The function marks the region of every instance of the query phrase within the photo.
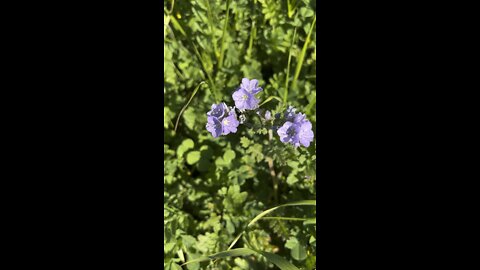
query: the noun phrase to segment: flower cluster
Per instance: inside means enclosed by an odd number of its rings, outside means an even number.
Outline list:
[[[234,107],[229,108],[224,102],[219,104],[213,104],[210,111],[207,114],[207,122],[206,129],[211,133],[214,138],[218,137],[221,135],[226,135],[230,133],[236,133],[239,122],[237,119]]]
[[[313,140],[314,136],[311,122],[307,119],[305,114],[300,113],[296,113],[296,109],[290,106],[283,115],[283,120],[281,114],[277,113],[273,119],[271,112],[258,109],[259,100],[254,96],[264,89],[258,86],[258,80],[243,78],[241,85],[233,94],[232,97],[235,103],[235,107],[228,107],[225,103],[213,104],[210,111],[207,114],[207,122],[206,129],[211,133],[214,138],[232,133],[236,133],[238,125],[246,123],[245,111],[254,110],[263,119],[262,122],[272,124],[274,120],[280,128],[271,127],[277,132],[281,142],[292,144],[295,148],[301,145],[308,147]],[[240,113],[239,120],[237,120],[237,115],[234,109],[238,109]]]
[[[235,102],[235,106],[229,108],[225,103],[213,104],[210,111],[207,114],[207,122],[206,129],[211,133],[214,138],[231,133],[236,133],[238,125],[245,122],[245,116],[240,114],[240,123],[237,119],[237,116],[235,112],[235,107],[241,112],[248,110],[253,110],[257,108],[259,102],[254,95],[260,92],[263,88],[258,87],[258,80],[250,80],[246,78],[243,78],[240,88],[235,91],[232,96]]]
[[[295,113],[296,109],[290,106],[285,113],[285,123],[277,131],[281,141],[285,143],[289,143],[297,147],[301,145],[308,147],[313,140],[314,136],[312,129],[312,125],[310,121],[306,119],[306,115],[299,113],[297,114]]]

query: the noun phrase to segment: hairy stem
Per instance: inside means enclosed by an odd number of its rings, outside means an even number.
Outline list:
[[[275,204],[278,204],[278,180],[273,164],[273,159],[271,158],[267,158],[268,166],[269,166],[270,174],[272,178],[274,191],[274,198]],[[273,133],[271,129],[270,128],[268,132],[269,136],[269,141],[272,141],[273,139]]]

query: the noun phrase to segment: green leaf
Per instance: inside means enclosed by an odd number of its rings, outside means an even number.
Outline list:
[[[172,269],[177,270],[183,270],[181,266],[180,267],[177,263],[173,263],[172,265]]]
[[[269,261],[274,264],[282,270],[301,270],[286,260],[286,259],[275,254],[263,251],[259,251],[259,253],[266,257],[268,261]]]
[[[175,242],[169,242],[165,244],[164,247],[164,253],[169,253],[173,250],[175,246]]]
[[[174,113],[171,111],[169,107],[164,107],[164,128],[168,129],[170,127],[168,126],[173,127],[173,123],[171,122],[174,117]]]
[[[191,165],[195,164],[196,163],[200,160],[200,152],[198,151],[192,151],[188,153],[186,159],[188,164]]]
[[[292,237],[285,243],[285,247],[291,250],[291,255],[295,260],[299,260],[300,261],[305,259],[306,257],[307,256],[305,247],[304,247],[299,243],[298,239]]]
[[[240,142],[243,148],[247,148],[251,143],[251,142],[248,138],[243,136],[242,138],[241,136]]]
[[[230,163],[235,157],[236,155],[234,151],[230,149],[228,149],[224,154],[223,158],[226,163]]]
[[[287,179],[287,183],[290,185],[292,185],[298,182],[299,181],[297,177],[296,176],[296,170],[292,171],[288,176]]]
[[[193,130],[195,126],[195,121],[198,117],[198,115],[193,108],[189,107],[191,108],[186,109],[183,115],[183,116],[185,123],[188,128]]]
[[[183,156],[184,153],[190,149],[192,149],[194,148],[194,144],[193,140],[188,138],[183,141],[177,149],[177,155],[179,158]]]

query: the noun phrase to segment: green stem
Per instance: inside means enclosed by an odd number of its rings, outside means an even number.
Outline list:
[[[203,81],[198,84],[198,85],[194,90],[192,94],[192,95],[188,101],[181,110],[177,118],[176,123],[174,129],[175,133],[176,131],[178,126],[179,120],[181,116],[188,106],[195,95],[199,89],[201,85],[205,83],[204,81]]]
[[[265,217],[262,219],[267,219],[282,220],[299,221],[305,221],[308,219],[304,218],[300,218],[286,217]]]
[[[278,204],[278,179],[274,168],[273,159],[269,157],[268,159],[267,157],[267,161],[269,168],[271,177],[272,177],[274,193],[274,198],[275,204]],[[270,143],[273,139],[273,133],[271,129],[268,130],[269,139]]]

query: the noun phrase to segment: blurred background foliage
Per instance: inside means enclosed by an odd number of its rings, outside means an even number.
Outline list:
[[[222,101],[233,107],[232,93],[239,87],[242,78],[257,79],[264,90],[258,96],[261,102],[270,96],[278,96],[284,103],[274,99],[261,107],[279,113],[289,104],[304,112],[312,123],[316,141],[316,30],[316,2],[312,0],[242,0],[238,1],[218,0],[164,1],[164,237],[165,269],[267,269],[274,266],[261,256],[232,257],[212,263],[204,262],[178,266],[186,261],[225,250],[253,217],[268,208],[284,203],[315,198],[315,142],[307,148],[295,149],[280,142],[276,133],[270,141],[267,129],[252,131],[240,125],[237,133],[215,139],[205,130],[206,114],[212,104]],[[282,256],[301,269],[315,269],[316,226],[307,226],[297,220],[284,220],[272,218],[259,221],[249,233],[250,246]],[[315,207],[285,207],[272,215],[285,217],[310,218],[315,217]],[[181,111],[201,81],[205,81],[179,119],[176,131],[174,127]],[[246,245],[241,239],[235,247]]]

